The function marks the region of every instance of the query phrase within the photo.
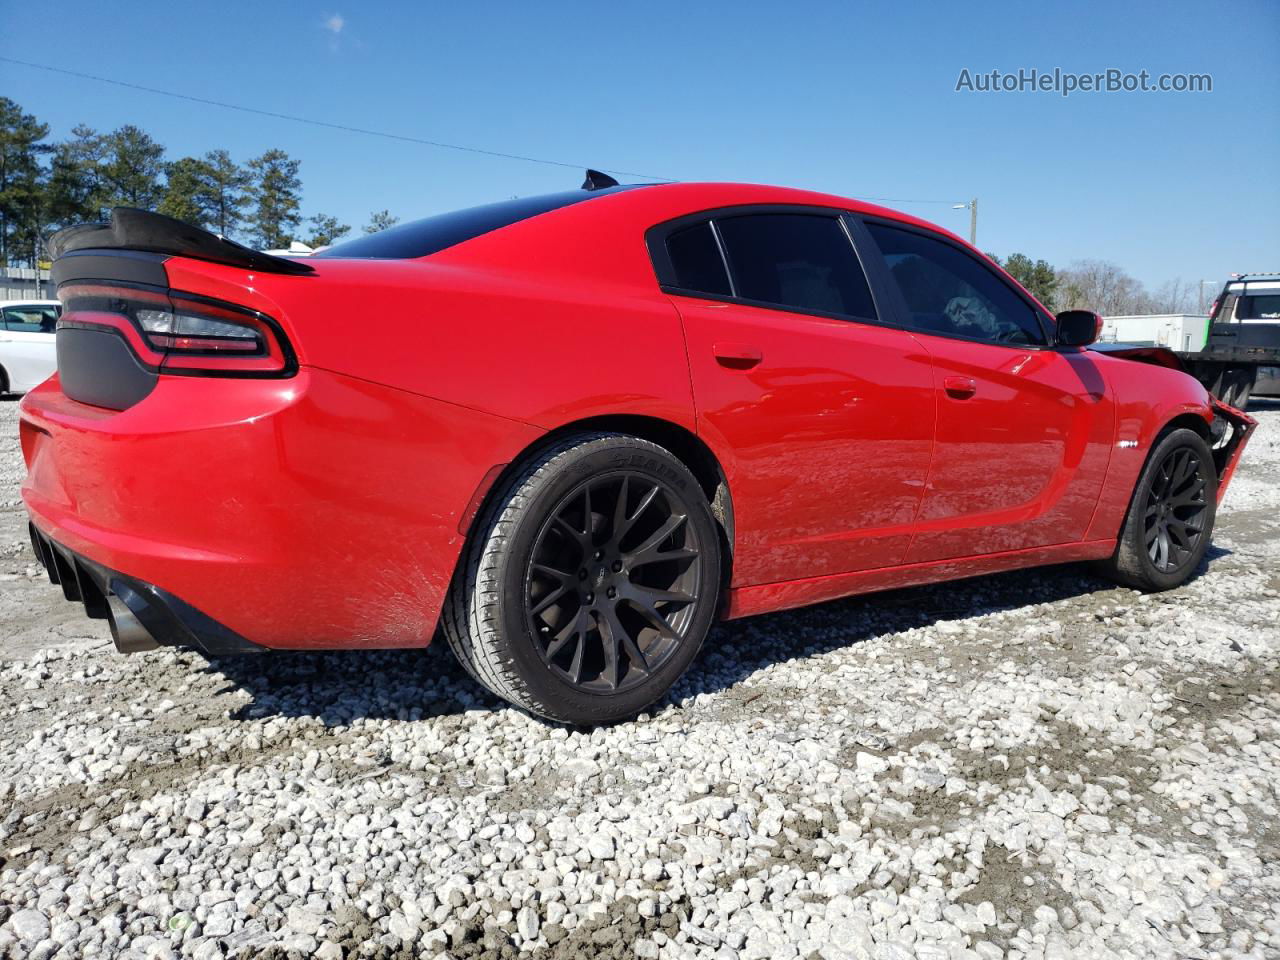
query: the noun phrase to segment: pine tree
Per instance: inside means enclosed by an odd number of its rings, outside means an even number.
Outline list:
[[[211,192],[212,170],[207,161],[192,157],[184,157],[167,165],[164,195],[157,209],[161,213],[206,229],[215,214],[215,198]]]
[[[305,242],[313,248],[327,246],[332,244],[350,232],[351,227],[340,222],[336,217],[324,214],[318,214],[310,218],[309,222],[314,226],[312,232]]]
[[[371,214],[369,224],[362,229],[365,234],[373,234],[381,231],[393,226],[399,222],[399,218],[392,215],[388,210],[385,209]]]
[[[249,199],[247,194],[251,181],[250,173],[234,162],[227,150],[216,150],[206,153],[203,162],[207,165],[208,189],[211,204],[209,228],[224,236],[234,236],[243,221],[244,211]]]
[[[249,217],[254,242],[262,249],[279,249],[288,245],[301,221],[299,210],[301,181],[298,176],[299,161],[291,159],[283,150],[272,149],[247,163],[252,179],[251,193],[252,207]]]
[[[108,209],[115,206],[154,209],[164,196],[161,179],[164,169],[164,148],[144,131],[134,125],[125,125],[105,136],[100,205]]]
[[[103,164],[105,146],[104,137],[88,125],[78,124],[72,130],[71,139],[55,144],[46,186],[43,206],[47,223],[66,226],[102,219],[104,214],[101,203],[102,190],[101,169]]]
[[[15,263],[34,263],[41,226],[43,179],[40,157],[51,150],[51,146],[40,143],[48,134],[48,126],[38,121],[34,115],[24,113],[17,103],[0,96],[0,266]]]

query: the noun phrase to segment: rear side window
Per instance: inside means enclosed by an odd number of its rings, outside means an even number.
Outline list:
[[[54,306],[32,306],[30,307],[9,307],[3,309],[4,328],[12,332],[31,332],[54,333],[60,309]]]
[[[913,326],[924,332],[1016,345],[1044,345],[1045,336],[1033,308],[991,271],[971,256],[945,241],[930,238],[916,232],[867,223],[867,228],[875,240],[906,303]]]
[[[736,297],[811,312],[828,313],[873,319],[876,315],[868,284],[844,228],[835,216],[779,213],[727,217],[716,221],[730,266]]]
[[[703,222],[672,233],[666,240],[667,253],[671,263],[676,287],[686,290],[728,296],[732,292],[724,262],[710,222]]]

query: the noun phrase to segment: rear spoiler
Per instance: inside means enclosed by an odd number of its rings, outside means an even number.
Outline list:
[[[264,273],[304,275],[314,273],[314,268],[303,262],[258,252],[221,236],[164,215],[134,208],[118,207],[112,209],[110,222],[79,225],[60,230],[49,239],[46,247],[54,259],[81,250],[125,250],[178,256],[224,264]]]

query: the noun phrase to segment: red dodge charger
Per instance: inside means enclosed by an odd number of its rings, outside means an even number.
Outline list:
[[[53,274],[64,309],[57,328],[58,373],[22,401],[21,434],[33,546],[54,584],[110,626],[121,651],[179,644],[214,655],[272,649],[425,647],[439,628],[468,672],[496,694],[547,718],[591,724],[630,716],[661,697],[691,662],[715,617],[742,617],[864,592],[1041,564],[1092,559],[1123,584],[1154,591],[1180,584],[1203,560],[1220,500],[1254,421],[1212,399],[1166,350],[1091,350],[1100,321],[1083,310],[1053,315],[996,265],[955,236],[910,216],[833,195],[731,183],[622,186],[592,171],[581,189],[450,212],[340,244],[304,261],[268,256],[157,214],[117,208],[110,223],[70,228],[55,237]]]

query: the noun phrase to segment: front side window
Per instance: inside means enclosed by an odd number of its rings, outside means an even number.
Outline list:
[[[735,293],[740,298],[799,310],[874,319],[876,314],[868,284],[844,228],[836,217],[810,214],[770,213],[727,217],[716,221],[732,275]]]
[[[58,308],[53,306],[33,306],[29,307],[15,307],[3,308],[4,328],[12,332],[40,332],[52,334],[55,330],[58,314]]]
[[[912,325],[922,332],[961,337],[1014,345],[1043,345],[1047,341],[1035,311],[1003,281],[972,257],[949,243],[914,232],[868,222],[866,226],[877,244],[906,303]]]

